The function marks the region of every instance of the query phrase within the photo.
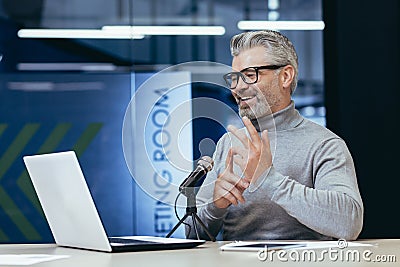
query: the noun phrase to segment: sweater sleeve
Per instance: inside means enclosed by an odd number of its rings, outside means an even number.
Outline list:
[[[362,228],[363,220],[363,205],[358,188],[355,170],[352,158],[343,140],[335,138],[327,141],[320,146],[313,160],[314,178],[313,187],[308,187],[298,182],[292,177],[281,175],[273,166],[269,172],[261,187],[272,201],[284,208],[289,215],[293,217],[306,226],[324,235],[339,238],[344,238],[348,240],[353,240],[357,238]]]

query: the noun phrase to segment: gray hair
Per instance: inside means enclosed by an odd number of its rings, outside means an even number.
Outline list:
[[[295,74],[292,82],[290,88],[290,92],[292,95],[297,86],[298,74],[298,58],[294,47],[291,41],[285,36],[278,32],[270,30],[264,30],[262,31],[256,31],[244,32],[233,36],[230,43],[230,47],[232,56],[238,56],[242,51],[256,47],[261,46],[265,48],[267,58],[271,60],[270,64],[279,65],[289,65],[293,66]]]

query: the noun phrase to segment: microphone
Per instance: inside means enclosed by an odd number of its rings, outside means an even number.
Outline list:
[[[179,191],[186,196],[187,194],[186,190],[189,186],[190,187],[194,188],[201,178],[209,172],[213,167],[214,162],[213,161],[211,157],[207,156],[202,156],[197,163],[197,166],[194,171],[191,172],[187,178],[183,181],[179,187]]]

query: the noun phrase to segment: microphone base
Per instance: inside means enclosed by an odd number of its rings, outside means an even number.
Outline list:
[[[196,236],[199,241],[200,239],[197,227],[197,223],[199,223],[202,228],[206,233],[210,240],[214,242],[216,241],[215,237],[211,234],[204,223],[201,219],[197,214],[196,199],[196,195],[193,189],[193,192],[189,194],[184,194],[187,198],[187,202],[186,213],[174,227],[166,236],[168,238],[176,231],[181,224],[183,224],[186,219],[190,216],[191,216],[194,230],[195,230]]]

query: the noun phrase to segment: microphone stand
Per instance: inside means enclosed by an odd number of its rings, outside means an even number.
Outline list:
[[[186,187],[180,192],[187,197],[187,200],[186,213],[175,226],[166,236],[167,238],[171,236],[176,230],[184,221],[187,217],[191,216],[194,230],[195,230],[196,236],[198,240],[200,239],[196,223],[196,221],[199,223],[202,228],[206,233],[212,242],[216,241],[215,237],[213,237],[205,225],[197,214],[196,200],[196,196],[195,187]]]

